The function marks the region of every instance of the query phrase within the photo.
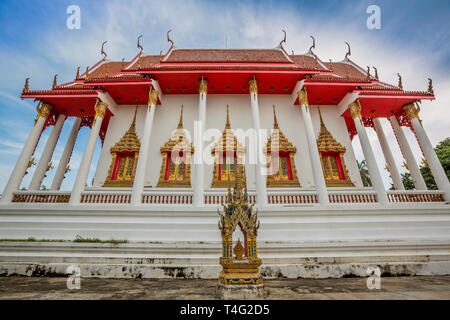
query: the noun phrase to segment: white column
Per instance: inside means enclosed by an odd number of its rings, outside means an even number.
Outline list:
[[[348,106],[352,117],[354,121],[365,159],[367,163],[368,168],[371,181],[377,193],[377,198],[379,203],[385,205],[389,204],[386,190],[380,173],[377,165],[374,153],[371,147],[370,142],[368,137],[364,126],[362,122],[361,107],[358,100]]]
[[[389,169],[390,175],[393,181],[394,186],[396,190],[403,190],[405,189],[396,163],[390,148],[380,120],[380,118],[374,118],[373,121],[375,128],[376,133],[384,155],[387,164]]]
[[[101,127],[104,116],[108,106],[107,104],[98,100],[95,109],[96,115],[93,123],[91,129],[89,136],[82,159],[79,167],[77,175],[72,192],[70,197],[69,204],[79,204],[81,200],[81,193],[84,191],[86,182],[88,177],[90,167],[95,149]]]
[[[40,190],[41,185],[43,180],[49,164],[52,158],[56,145],[57,144],[62,127],[66,118],[66,116],[61,113],[58,117],[56,122],[50,134],[46,144],[42,153],[37,167],[35,171],[29,186],[29,190]]]
[[[149,95],[149,99],[146,114],[144,127],[142,135],[142,140],[140,148],[135,176],[134,181],[131,199],[131,204],[136,205],[140,205],[142,202],[142,193],[144,188],[144,184],[147,165],[150,141],[156,105],[157,105],[158,93],[155,89],[151,89]]]
[[[259,113],[258,94],[258,90],[256,78],[249,81],[249,88],[251,104],[252,116],[253,128],[256,132],[256,142],[256,160],[255,170],[256,188],[256,202],[257,206],[262,207],[267,205],[267,198],[265,166],[262,154],[263,144],[261,134],[260,118]]]
[[[407,116],[411,123],[416,133],[418,141],[422,149],[431,171],[435,180],[437,187],[441,190],[445,192],[444,197],[446,201],[450,201],[450,183],[448,178],[444,170],[424,129],[419,120],[418,115],[420,109],[416,109],[413,104],[409,104],[403,108],[406,112]]]
[[[316,137],[314,131],[310,113],[306,89],[301,89],[303,90],[298,91],[299,102],[306,131],[307,142],[312,166],[314,179],[316,188],[318,194],[318,198],[319,204],[324,205],[329,204],[329,200],[324,176],[323,172],[319,153],[317,145]]]
[[[38,111],[37,119],[33,127],[25,144],[13,170],[6,186],[2,195],[0,202],[1,204],[5,204],[10,203],[13,198],[13,193],[19,189],[22,180],[25,173],[27,169],[28,164],[38,142],[45,123],[47,118],[51,112],[52,106],[46,103],[42,103],[41,107]]]
[[[51,190],[59,190],[63,181],[66,169],[71,157],[76,140],[79,132],[81,121],[81,117],[76,117],[74,120],[71,131],[64,150],[60,159],[58,167],[54,176],[53,181],[51,186]]]
[[[200,132],[196,132],[197,136],[195,137],[194,156],[194,185],[193,202],[193,206],[202,206],[204,203],[204,181],[203,148],[203,139],[205,127],[206,119],[206,109],[207,87],[208,82],[204,79],[201,79],[199,85],[199,100],[198,119],[200,126],[201,124]]]
[[[427,190],[427,187],[416,160],[408,142],[404,132],[400,126],[396,117],[397,116],[391,116],[389,119],[403,156],[404,156],[406,163],[414,184],[416,190]]]

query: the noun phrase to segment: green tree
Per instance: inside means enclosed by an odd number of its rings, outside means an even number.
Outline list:
[[[358,170],[359,169],[363,185],[366,187],[368,187],[372,186],[372,184],[367,166],[366,161],[367,160],[362,160],[360,163],[357,159]]]
[[[445,139],[438,144],[435,149],[437,156],[440,161],[447,176],[450,180],[450,137]],[[432,190],[436,190],[438,189],[435,181],[430,169],[425,164],[421,164],[420,169],[421,173],[424,179],[428,189]],[[409,172],[406,172],[401,174],[402,181],[404,185],[406,190],[410,190],[414,189],[414,184],[411,176]],[[393,184],[391,184],[391,190],[395,190]]]

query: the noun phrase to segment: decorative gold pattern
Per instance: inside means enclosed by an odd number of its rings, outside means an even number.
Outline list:
[[[156,106],[157,104],[159,92],[156,90],[152,88],[151,90],[150,88],[148,104],[149,107],[153,105]]]
[[[235,181],[236,169],[242,168],[244,172],[244,163],[245,149],[232,132],[229,117],[229,107],[227,104],[227,118],[225,128],[221,138],[212,149],[211,153],[214,157],[214,168],[213,179],[211,187],[214,188],[222,188],[227,187],[228,181],[227,183],[228,176],[233,183]],[[245,174],[243,178],[245,182]]]
[[[88,80],[90,75],[89,74],[89,66],[87,66],[86,69],[85,74],[85,78],[84,76],[85,80]]]
[[[29,90],[29,82],[30,78],[26,78],[25,81],[24,87],[22,91],[22,94],[27,93]]]
[[[250,94],[252,93],[256,93],[257,95],[258,91],[257,81],[254,77],[253,79],[249,80],[249,90]]]
[[[53,109],[52,105],[49,104],[44,102],[40,102],[37,107],[36,109],[37,111],[37,116],[36,121],[41,117],[45,119],[47,119],[50,114],[52,109]],[[40,105],[40,109],[39,107]]]
[[[401,89],[403,89],[402,76],[398,73],[397,72],[398,80],[398,87]]]
[[[434,94],[433,86],[433,82],[431,78],[428,78],[429,82],[428,85],[428,92],[432,94]]]
[[[419,120],[421,119],[419,117],[420,107],[415,105],[411,103],[404,106],[403,109],[405,112],[408,119],[409,120],[411,120],[415,118]]]
[[[208,90],[207,84],[208,86],[208,82],[205,78],[204,80],[202,75],[202,79],[199,82],[199,92],[205,94],[207,94],[207,88]]]
[[[218,209],[220,218],[218,226],[222,236],[222,256],[219,261],[223,268],[220,274],[219,283],[223,285],[259,285],[263,283],[262,277],[259,271],[259,267],[262,262],[257,256],[257,231],[260,225],[257,212],[253,213],[253,205],[249,207],[247,189],[240,178],[243,173],[242,168],[238,168],[236,175],[235,186],[232,194],[229,182],[228,187],[227,205],[223,205],[224,209],[223,215]],[[245,248],[239,248],[239,239],[234,251],[236,257],[233,257],[233,234],[237,226],[240,227],[245,238]]]
[[[317,140],[317,144],[321,160],[322,167],[327,187],[341,187],[345,186],[350,187],[355,187],[350,178],[345,164],[344,155],[347,149],[339,143],[331,134],[326,127],[319,108],[320,124],[321,126],[319,136]],[[342,176],[339,172],[339,161],[342,172]]]
[[[275,106],[273,106],[274,126],[271,135],[268,140],[266,147],[264,148],[264,152],[266,155],[269,169],[274,173],[267,176],[267,187],[300,187],[300,185],[297,174],[297,170],[295,165],[294,156],[298,149],[288,140],[280,129],[279,126],[275,110]],[[291,177],[293,179],[289,179],[288,165],[287,161],[290,161]],[[274,156],[278,154],[278,157]],[[278,163],[273,163],[275,161]]]
[[[191,143],[188,139],[183,128],[183,106],[181,106],[180,118],[177,128],[171,137],[160,149],[163,159],[161,166],[160,175],[157,187],[191,187],[191,180],[190,176],[191,170],[191,159],[194,149]]]
[[[135,127],[136,123],[136,119],[137,107],[136,108],[132,123],[121,139],[112,147],[109,149],[112,155],[112,159],[108,174],[108,175],[103,186],[126,187],[132,187],[134,179],[137,163],[140,147],[140,142],[137,136]]]
[[[362,119],[361,111],[361,107],[359,101],[359,99],[349,105],[348,108],[350,110],[351,116],[353,119],[358,118]]]
[[[55,74],[54,77],[52,87],[54,90],[57,86],[57,78],[58,74]]]
[[[303,89],[299,91],[298,92],[297,94],[299,98],[299,104],[302,105],[308,106],[308,98],[306,90],[307,89]]]
[[[98,117],[101,117],[103,119],[105,116],[106,111],[108,107],[108,105],[104,102],[98,99],[96,104],[94,108],[95,110],[95,118],[94,122]]]

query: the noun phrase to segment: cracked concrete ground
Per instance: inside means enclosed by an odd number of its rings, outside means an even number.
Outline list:
[[[0,277],[0,299],[30,299],[34,300],[73,299],[103,300],[126,299],[181,299],[204,300],[215,299],[215,290],[218,280],[204,280],[200,279],[186,280],[164,279],[81,279],[81,290],[68,290],[66,284],[66,278],[62,277]],[[424,299],[450,299],[450,276],[431,276],[427,277],[397,277],[381,278],[381,288],[377,290],[369,290],[366,284],[368,278],[314,279],[299,279],[265,280],[264,285],[269,299],[280,300],[289,299],[296,300],[305,299],[334,300],[347,299],[351,300],[360,299],[386,299],[393,300]]]

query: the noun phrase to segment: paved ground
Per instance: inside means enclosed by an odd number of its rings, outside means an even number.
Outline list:
[[[81,279],[81,290],[69,290],[66,286],[66,278],[38,277],[33,278],[21,277],[0,277],[0,299],[99,299],[103,300],[118,299],[215,299],[216,280],[188,280],[158,279],[154,280],[142,279],[129,280],[125,279]],[[435,276],[431,277],[409,277],[381,278],[381,290],[368,290],[365,278],[351,278],[316,280],[311,279],[283,280],[266,280],[264,284],[269,299],[281,300],[286,299],[391,299],[441,299],[450,300],[450,276]]]

